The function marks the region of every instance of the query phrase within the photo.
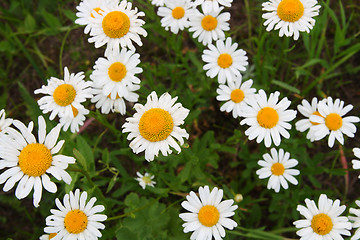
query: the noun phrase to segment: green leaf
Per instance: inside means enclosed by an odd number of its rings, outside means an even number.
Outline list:
[[[24,30],[28,32],[31,32],[35,30],[36,28],[36,22],[34,18],[33,18],[31,14],[27,14],[24,20]]]
[[[300,94],[300,90],[295,87],[292,86],[285,82],[283,82],[276,80],[272,80],[272,82],[270,82],[280,87],[295,93]]]
[[[82,136],[78,135],[76,139],[78,149],[82,154],[86,162],[87,170],[91,172],[89,173],[94,173],[95,171],[95,164],[93,151],[89,144],[87,142]]]
[[[87,164],[87,160],[86,162],[85,158],[81,152],[74,148],[73,151],[73,153],[75,157],[80,164],[84,169],[85,170],[87,171],[88,167]]]

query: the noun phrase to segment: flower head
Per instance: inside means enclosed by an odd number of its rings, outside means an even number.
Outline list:
[[[337,239],[343,239],[342,235],[350,236],[351,224],[348,219],[348,218],[344,216],[340,216],[345,210],[347,206],[341,205],[340,207],[340,200],[336,199],[335,201],[328,199],[325,194],[321,194],[318,203],[318,208],[313,200],[305,199],[306,207],[298,204],[297,211],[307,219],[298,220],[293,223],[296,227],[301,229],[296,232],[299,237],[300,235],[300,240],[311,239],[330,239],[328,240]]]
[[[185,119],[189,112],[189,110],[183,107],[181,103],[175,103],[178,97],[172,98],[169,93],[165,93],[158,98],[155,92],[152,92],[147,98],[147,103],[144,105],[137,103],[134,107],[137,112],[131,117],[126,119],[127,122],[123,125],[123,132],[130,132],[127,138],[129,140],[133,139],[130,144],[130,146],[136,154],[145,151],[145,159],[149,161],[153,160],[155,156],[158,156],[159,150],[165,156],[172,152],[170,146],[179,152],[182,150],[175,139],[182,145],[184,142],[183,138],[188,138],[189,136],[185,129],[181,129],[179,125],[183,124]]]
[[[190,239],[199,240],[211,240],[213,236],[216,239],[221,239],[226,236],[224,227],[231,230],[238,225],[234,220],[228,218],[235,214],[234,212],[238,207],[237,205],[233,205],[234,201],[233,199],[221,201],[223,197],[223,190],[214,187],[210,193],[209,186],[204,187],[199,187],[199,193],[200,199],[192,190],[186,198],[187,200],[181,203],[182,207],[186,209],[190,213],[182,213],[178,216],[185,222],[183,225],[185,233],[189,232],[193,232]]]
[[[34,189],[33,200],[34,207],[38,207],[42,194],[42,187],[54,194],[57,190],[56,184],[51,181],[48,174],[53,175],[56,179],[61,180],[70,185],[71,177],[65,170],[69,164],[75,163],[75,158],[57,154],[64,144],[64,140],[57,142],[61,127],[59,124],[46,135],[46,124],[43,117],[39,115],[38,122],[39,127],[38,134],[38,142],[33,134],[31,133],[33,124],[28,128],[21,121],[14,120],[13,124],[19,131],[12,128],[8,128],[7,135],[0,135],[0,169],[9,168],[0,175],[0,184],[5,183],[3,190],[8,191],[14,187],[15,183],[19,182],[14,194],[18,199],[22,199],[29,195],[32,189]]]
[[[266,30],[269,31],[273,29],[280,29],[279,34],[280,38],[284,35],[288,37],[294,36],[293,37],[296,41],[299,37],[299,32],[305,32],[305,30],[308,34],[315,24],[313,17],[319,15],[320,5],[317,5],[317,0],[270,0],[270,1],[263,3],[262,6],[263,11],[268,11],[261,16],[267,21],[264,22],[264,26],[267,26]]]
[[[278,152],[275,148],[271,148],[271,155],[267,153],[263,155],[264,160],[259,160],[258,164],[263,167],[255,172],[258,176],[259,174],[259,178],[262,179],[270,177],[268,183],[267,188],[276,190],[274,191],[279,193],[281,185],[284,189],[288,189],[288,185],[287,181],[295,185],[299,184],[297,180],[294,176],[300,174],[300,171],[296,169],[291,169],[298,164],[298,161],[294,159],[289,159],[291,155],[280,148]]]
[[[51,234],[56,233],[52,240],[69,239],[99,239],[102,235],[99,229],[104,229],[105,225],[99,222],[106,220],[107,216],[103,214],[97,214],[105,209],[103,205],[93,205],[96,201],[95,197],[91,198],[86,204],[87,196],[87,192],[83,191],[80,195],[80,190],[76,188],[75,193],[70,191],[69,194],[65,194],[62,204],[58,198],[56,198],[55,202],[58,209],[51,209],[50,211],[53,215],[48,216],[46,219],[46,223],[47,227],[44,228],[44,231]]]
[[[69,128],[70,126],[70,130],[72,133],[79,132],[79,127],[83,125],[86,118],[85,115],[89,114],[89,110],[84,108],[81,104],[81,107],[77,109],[73,107],[72,106],[73,114],[74,115],[71,115],[60,117],[59,122],[62,127],[63,125],[63,131],[67,131]]]
[[[241,49],[237,49],[238,45],[237,43],[232,44],[232,40],[229,36],[225,41],[223,40],[216,40],[216,46],[209,44],[207,49],[204,50],[202,57],[203,61],[206,63],[202,69],[207,70],[206,75],[212,78],[218,75],[218,83],[223,84],[227,81],[229,82],[234,81],[235,77],[241,77],[240,71],[245,71],[248,64],[248,58],[245,51]]]
[[[344,102],[339,99],[333,100],[330,96],[324,101],[319,102],[318,107],[318,111],[321,116],[315,115],[311,115],[309,120],[319,125],[313,126],[315,138],[321,139],[328,135],[329,135],[328,142],[328,147],[333,147],[336,138],[341,144],[345,144],[344,143],[343,133],[349,137],[355,137],[354,133],[356,132],[356,128],[354,124],[360,121],[360,117],[351,116],[343,117],[354,107],[350,104],[344,107]]]
[[[244,109],[243,114],[245,118],[240,123],[241,125],[246,124],[250,126],[245,132],[250,141],[256,138],[257,144],[264,140],[266,148],[271,146],[272,140],[276,146],[280,146],[281,139],[280,135],[286,138],[290,138],[290,135],[286,129],[291,129],[291,124],[287,123],[293,120],[296,116],[296,110],[287,110],[291,103],[286,97],[278,102],[280,93],[277,90],[275,93],[271,93],[268,100],[266,94],[263,90],[259,90],[258,94],[253,98],[248,101],[249,106]]]
[[[145,174],[143,175],[139,172],[138,172],[136,173],[138,177],[134,179],[138,181],[140,186],[144,189],[145,189],[147,185],[148,186],[154,187],[154,184],[156,184],[156,182],[151,180],[154,179],[154,175],[148,174],[150,173],[145,172]]]

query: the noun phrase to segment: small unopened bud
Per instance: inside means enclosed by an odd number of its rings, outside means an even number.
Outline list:
[[[236,194],[234,198],[235,202],[239,202],[238,203],[242,201],[243,199],[243,195],[241,194]]]

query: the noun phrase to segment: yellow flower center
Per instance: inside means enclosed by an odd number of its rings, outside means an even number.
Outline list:
[[[280,19],[287,22],[295,22],[297,21],[303,16],[304,12],[304,7],[301,1],[299,0],[282,0],[279,4],[277,9],[277,13]]]
[[[236,103],[238,103],[242,101],[243,101],[244,97],[245,96],[243,91],[240,89],[236,89],[232,91],[230,95],[231,100]]]
[[[58,233],[50,233],[49,235],[49,239],[50,239],[54,238],[57,234]]]
[[[173,130],[174,125],[172,117],[169,112],[160,108],[152,108],[144,113],[140,119],[139,124],[139,130],[142,137],[149,141],[154,142],[165,140],[169,136]]]
[[[74,107],[71,105],[72,110],[74,118],[78,115],[78,110]]]
[[[325,119],[325,124],[328,128],[329,130],[334,131],[335,131],[341,128],[342,124],[342,119],[340,115],[336,113],[330,113]]]
[[[276,110],[270,107],[264,107],[258,112],[257,119],[258,122],[261,127],[268,128],[268,129],[272,128],[277,125],[277,124],[279,120],[279,116]]]
[[[283,174],[285,170],[285,168],[283,164],[281,163],[277,163],[279,162],[275,163],[274,163],[271,168],[271,170],[272,174],[278,176],[283,175]]]
[[[102,27],[104,32],[108,37],[113,38],[120,38],[127,34],[129,32],[130,24],[130,20],[128,16],[124,13],[120,11],[112,11],[105,16],[102,22]]]
[[[108,74],[111,80],[116,82],[120,82],[125,77],[127,72],[126,67],[125,65],[120,62],[116,62],[112,64],[111,65],[108,70]]]
[[[331,219],[327,214],[321,213],[314,216],[313,217],[311,221],[311,226],[314,232],[320,235],[325,235],[329,233],[332,229],[333,227],[333,223]]]
[[[151,178],[148,176],[143,176],[142,179],[145,183],[146,184],[151,184]]]
[[[177,19],[181,19],[184,16],[185,12],[184,8],[180,7],[176,7],[172,10],[172,14],[173,18]]]
[[[54,102],[60,106],[66,106],[72,103],[74,100],[76,96],[76,91],[74,87],[72,85],[68,84],[60,84],[55,90],[53,94]]]
[[[231,66],[233,61],[232,62],[232,58],[231,55],[230,55],[226,53],[222,54],[219,55],[221,56],[219,56],[217,61],[219,66],[222,68],[227,68]]]
[[[34,177],[43,175],[50,166],[51,166],[52,162],[52,156],[50,150],[43,144],[36,143],[32,143],[23,148],[20,153],[19,158],[18,156],[19,161],[18,163],[20,168],[23,173],[29,176],[34,176]]]
[[[98,7],[96,8],[92,9],[98,13],[98,14],[103,15],[98,11],[102,10],[102,9]],[[91,13],[91,17],[94,18],[96,17]]]
[[[214,30],[217,26],[218,22],[216,18],[210,15],[205,16],[202,20],[201,23],[201,24],[204,30],[209,31],[210,31]]]
[[[67,213],[64,219],[64,225],[66,229],[69,233],[76,234],[78,234],[84,231],[87,227],[88,222],[88,218],[84,212],[78,209],[74,210],[72,210]]]
[[[316,115],[322,117],[324,117],[317,111],[316,111],[311,115]],[[319,125],[319,123],[314,122],[310,121],[311,124],[314,125]]]
[[[206,205],[201,208],[198,214],[198,218],[201,224],[205,226],[210,227],[214,226],[218,221],[220,216],[219,212],[217,208],[211,205]]]

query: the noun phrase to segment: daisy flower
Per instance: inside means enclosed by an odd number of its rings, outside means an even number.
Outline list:
[[[353,222],[352,224],[352,228],[357,228],[356,232],[354,234],[351,238],[351,240],[356,240],[360,239],[360,228],[359,230],[360,224],[360,209],[350,208],[349,212],[352,214],[357,215],[355,216],[348,216],[349,220]],[[358,207],[360,207],[360,202],[359,200],[355,200],[357,201],[355,202]]]
[[[340,205],[340,200],[336,199],[335,201],[328,199],[325,194],[321,194],[318,203],[318,208],[313,200],[305,199],[306,207],[298,204],[297,211],[307,219],[298,220],[293,223],[296,227],[301,229],[297,231],[297,235],[301,237],[300,240],[310,239],[321,240],[343,239],[342,235],[350,236],[351,235],[350,231],[352,227],[347,217],[341,215],[345,211],[346,207],[345,205]]]
[[[196,6],[201,5],[202,9],[206,10],[207,11],[213,11],[211,10],[217,11],[220,7],[220,5],[227,7],[231,7],[233,0],[195,0],[194,5]]]
[[[130,132],[127,139],[131,141],[130,146],[135,154],[145,151],[145,158],[148,162],[154,160],[154,156],[158,156],[159,150],[165,157],[173,151],[169,147],[174,148],[178,153],[182,150],[176,140],[182,145],[184,144],[183,138],[187,139],[189,135],[186,130],[179,127],[182,124],[189,113],[189,110],[183,107],[181,103],[175,103],[178,97],[172,98],[169,93],[163,93],[159,99],[154,91],[147,97],[147,103],[144,105],[138,103],[134,105],[136,112],[133,117],[126,118],[126,122],[123,126],[123,133]]]
[[[264,22],[264,26],[267,26],[266,30],[269,31],[273,29],[277,30],[280,29],[279,34],[280,38],[284,35],[288,37],[294,36],[293,37],[296,41],[299,37],[299,32],[305,32],[305,30],[308,34],[315,24],[313,17],[319,15],[319,10],[321,6],[317,4],[317,0],[271,0],[262,4],[262,11],[268,11],[261,16],[267,21]]]
[[[313,127],[314,133],[316,138],[321,139],[330,133],[328,140],[328,146],[333,147],[336,138],[343,146],[344,142],[343,133],[349,137],[355,137],[354,133],[356,132],[356,126],[352,123],[356,123],[360,121],[359,117],[352,116],[342,117],[353,109],[353,105],[350,104],[344,107],[344,102],[339,99],[333,100],[330,96],[324,101],[319,102],[318,107],[318,111],[321,116],[313,115],[310,116],[310,121],[319,124]]]
[[[192,15],[189,17],[190,25],[189,31],[193,32],[193,38],[198,38],[198,41],[205,45],[212,43],[212,41],[221,40],[225,39],[225,35],[224,31],[228,31],[230,29],[228,21],[230,20],[230,13],[226,12],[220,14],[223,8],[224,7],[220,7],[217,11],[213,11],[203,10],[204,13],[199,12],[197,9],[194,10]]]
[[[138,90],[140,86],[138,85],[132,85],[131,88],[129,87],[126,89],[129,91],[127,96],[123,98],[116,95],[116,99],[112,99],[111,100],[110,95],[104,95],[103,92],[102,88],[93,88],[93,92],[94,96],[91,100],[92,103],[96,103],[95,107],[101,110],[101,113],[106,114],[107,114],[111,111],[112,112],[117,112],[123,115],[125,115],[126,111],[126,105],[124,99],[130,102],[137,102],[138,100],[139,95],[131,91],[133,91]]]
[[[132,3],[125,0],[123,0],[118,4],[105,6],[101,9],[104,11],[99,14],[94,11],[92,12],[95,17],[93,21],[94,25],[90,33],[92,37],[87,40],[91,43],[95,42],[95,47],[98,48],[106,44],[105,56],[109,55],[111,51],[119,52],[120,47],[124,48],[128,47],[135,52],[135,48],[131,41],[137,42],[137,45],[142,46],[142,43],[139,35],[146,37],[148,33],[141,27],[145,22],[137,17],[145,16],[144,12],[138,12],[138,8],[132,9]]]
[[[79,11],[76,14],[77,18],[75,21],[76,24],[83,25],[85,26],[84,33],[87,34],[89,33],[94,25],[93,20],[95,17],[92,12],[95,11],[99,14],[102,15],[102,8],[104,8],[104,6],[108,6],[111,4],[118,4],[118,0],[84,0],[80,2],[80,4],[75,8]]]
[[[354,159],[352,160],[353,168],[356,169],[360,169],[360,160]],[[358,158],[360,158],[360,148],[353,148],[354,155]],[[360,174],[358,177],[360,178]]]
[[[96,197],[91,198],[86,204],[87,196],[87,192],[83,191],[80,195],[80,190],[76,188],[75,193],[70,191],[69,194],[64,194],[63,205],[57,197],[55,202],[58,209],[51,209],[50,211],[53,215],[47,216],[46,221],[47,227],[43,228],[46,233],[57,233],[52,239],[54,240],[67,239],[97,239],[102,236],[102,235],[99,229],[104,229],[105,225],[99,222],[105,221],[108,217],[106,215],[97,213],[104,211],[105,209],[103,205],[93,205],[96,201]]]
[[[43,234],[42,237],[41,235],[39,239],[42,240],[49,240],[54,238],[57,234],[56,233],[53,233],[49,234]]]
[[[82,107],[81,103],[86,101],[88,98],[92,98],[93,96],[91,92],[92,90],[90,87],[92,83],[89,81],[85,82],[83,79],[85,78],[83,71],[76,74],[72,73],[70,74],[67,67],[64,68],[64,80],[53,77],[48,80],[48,86],[43,85],[40,89],[37,89],[33,92],[36,94],[40,94],[40,93],[48,95],[43,97],[38,100],[39,105],[44,114],[51,112],[49,119],[52,120],[58,115],[59,117],[68,116],[73,116],[73,108],[78,109]]]
[[[217,90],[218,96],[215,98],[219,101],[227,101],[221,106],[220,111],[232,112],[233,118],[241,117],[243,109],[247,104],[248,99],[255,95],[256,89],[251,87],[253,83],[251,79],[242,83],[241,77],[235,77],[235,81],[231,81],[227,82],[227,85],[220,84]]]
[[[233,220],[229,218],[235,214],[234,212],[238,207],[237,205],[233,205],[234,200],[230,199],[230,200],[221,201],[223,197],[223,190],[216,187],[215,186],[210,193],[209,186],[199,187],[199,191],[200,199],[192,190],[186,197],[187,201],[182,201],[181,206],[190,212],[179,214],[179,217],[186,222],[182,225],[185,233],[194,231],[189,239],[200,240],[211,240],[213,236],[216,239],[221,239],[226,236],[224,227],[231,230],[237,226],[237,223]]]
[[[140,186],[144,189],[145,189],[147,185],[148,186],[154,187],[154,184],[156,184],[156,182],[151,180],[154,179],[154,175],[148,174],[150,173],[145,172],[145,174],[143,175],[139,172],[138,172],[136,173],[138,177],[134,179],[138,181]]]
[[[152,5],[159,6],[164,6],[164,4],[165,0],[151,0]]]
[[[38,208],[42,193],[42,187],[54,194],[57,190],[56,184],[50,181],[48,174],[52,175],[58,180],[62,180],[69,185],[71,181],[71,176],[65,170],[69,164],[75,163],[75,158],[58,154],[65,141],[61,140],[57,142],[61,127],[59,124],[46,135],[46,124],[43,116],[38,116],[38,143],[35,137],[31,132],[33,124],[32,122],[27,128],[21,121],[14,120],[13,124],[19,131],[12,128],[7,129],[8,135],[0,135],[0,169],[9,168],[0,175],[0,184],[6,182],[3,189],[6,192],[13,188],[15,183],[19,182],[15,191],[15,195],[18,199],[22,199],[29,195],[30,191],[34,188],[33,199],[33,205]]]
[[[113,52],[106,58],[101,57],[96,61],[94,66],[94,70],[90,76],[90,78],[93,82],[93,86],[96,88],[102,88],[104,95],[109,97],[114,100],[119,97],[126,97],[131,94],[129,92],[139,88],[140,79],[134,75],[143,72],[142,68],[136,66],[140,63],[140,55],[130,50],[122,49],[118,52]]]
[[[226,41],[220,40],[216,41],[216,47],[212,44],[208,44],[208,49],[205,49],[202,56],[202,60],[206,63],[203,68],[203,69],[207,71],[206,74],[209,77],[213,78],[218,75],[218,83],[223,84],[227,81],[229,82],[234,80],[235,76],[241,76],[240,71],[245,71],[248,64],[248,58],[245,51],[241,49],[237,49],[238,45],[237,43],[232,44],[232,40],[229,36]]]
[[[315,126],[319,124],[311,121],[310,120],[310,116],[312,115],[316,115],[322,117],[318,111],[317,112],[318,101],[316,97],[314,97],[311,102],[311,105],[307,100],[303,99],[301,104],[297,106],[298,111],[307,119],[304,119],[300,120],[295,123],[296,129],[297,130],[301,132],[303,132],[309,129],[308,134],[307,132],[306,138],[310,140],[312,142],[316,140],[320,140],[320,138],[316,138],[314,134],[314,130],[313,126]],[[323,101],[326,100],[325,98]]]
[[[281,185],[284,189],[288,189],[288,185],[287,181],[295,185],[299,184],[297,180],[294,176],[299,175],[300,171],[296,169],[290,169],[297,165],[298,161],[294,159],[290,159],[290,153],[286,152],[280,148],[278,152],[275,148],[271,148],[271,155],[267,153],[263,155],[263,160],[259,160],[258,164],[263,167],[255,172],[258,176],[259,174],[259,178],[262,179],[270,177],[268,183],[267,188],[276,190],[274,191],[279,193]]]
[[[83,125],[86,118],[85,115],[89,114],[89,110],[84,108],[81,104],[81,108],[75,109],[77,108],[72,107],[73,113],[73,115],[63,116],[65,117],[60,117],[60,121],[59,119],[60,124],[63,128],[63,131],[67,131],[69,128],[70,126],[70,130],[72,133],[79,132],[79,127]]]
[[[193,10],[193,6],[191,1],[189,0],[165,0],[165,6],[163,7],[159,7],[157,14],[161,17],[162,17],[161,22],[161,26],[165,28],[168,32],[169,28],[172,33],[177,34],[179,30],[184,30],[184,28],[188,28],[190,23],[189,20],[189,16],[192,14]]]
[[[0,111],[0,133],[2,133],[6,132],[6,129],[12,124],[13,120],[14,119],[9,118],[5,118],[6,116],[5,110],[3,109],[1,110]]]
[[[273,140],[275,146],[279,146],[281,141],[281,135],[287,139],[291,136],[287,130],[291,129],[291,124],[288,123],[296,117],[296,110],[287,110],[291,103],[286,97],[279,102],[278,102],[280,93],[277,90],[275,93],[271,93],[268,100],[265,92],[261,89],[255,97],[248,100],[249,107],[244,107],[243,115],[245,118],[240,123],[241,125],[246,124],[250,126],[245,132],[250,141],[256,138],[257,143],[264,141],[266,147],[270,147]]]

